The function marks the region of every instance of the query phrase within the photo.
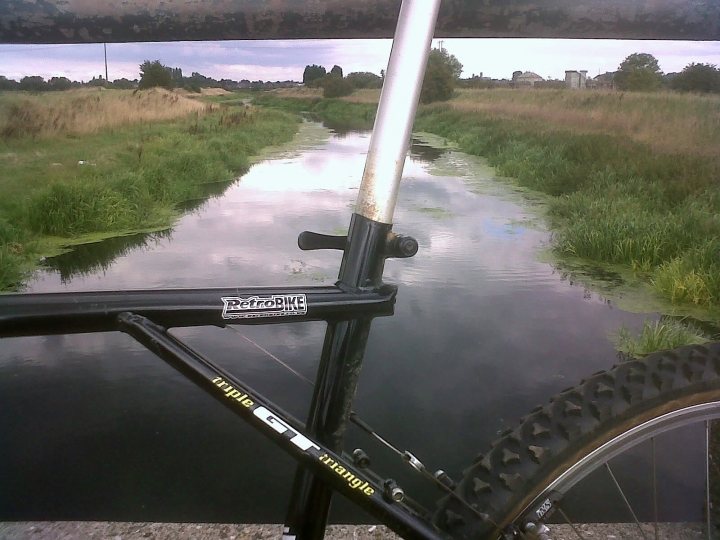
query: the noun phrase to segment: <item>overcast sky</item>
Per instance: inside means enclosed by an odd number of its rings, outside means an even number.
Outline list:
[[[138,78],[138,66],[145,60],[159,59],[165,65],[181,68],[186,76],[195,71],[214,78],[262,80],[301,80],[304,67],[308,64],[321,64],[329,70],[334,64],[340,65],[346,74],[355,71],[370,71],[377,74],[386,66],[391,40],[296,40],[292,41],[241,41],[107,44],[109,79],[124,78]],[[442,45],[464,65],[463,77],[481,73],[494,78],[510,78],[514,70],[533,71],[546,78],[564,78],[565,69],[587,70],[591,76],[608,71],[614,71],[626,56],[635,52],[649,52],[658,59],[662,70],[666,73],[680,71],[690,62],[720,64],[720,42],[515,39],[445,39]],[[103,44],[78,45],[0,45],[0,74],[17,80],[27,75],[64,76],[74,80],[87,80],[104,73]]]

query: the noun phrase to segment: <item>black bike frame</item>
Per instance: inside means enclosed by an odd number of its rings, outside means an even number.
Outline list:
[[[344,256],[336,286],[301,288],[234,288],[7,295],[0,296],[0,337],[112,331],[123,331],[152,351],[296,459],[300,465],[296,475],[283,538],[317,539],[323,537],[332,490],[339,492],[406,538],[443,538],[423,510],[408,501],[398,501],[380,478],[342,456],[342,440],[373,317],[392,315],[397,289],[382,282],[383,263],[388,256],[411,256],[417,248],[391,233],[394,204],[440,0],[403,0],[356,209],[346,238],[316,237],[300,244],[305,249],[343,249]],[[387,34],[387,28],[362,10],[383,8],[397,14],[395,0],[371,3],[352,0],[325,2],[330,13],[340,5],[342,15],[319,16],[315,7],[300,17],[292,12],[299,3],[276,2],[269,6],[240,1],[222,6],[211,0],[170,0],[157,9],[138,0],[104,11],[104,4],[50,0],[41,5],[27,0],[12,0],[0,9],[0,42],[24,43],[174,39],[289,37],[353,37],[339,22],[351,29],[363,27],[360,38]],[[496,6],[465,0],[446,5],[441,25],[445,34],[473,36],[676,38],[717,39],[717,7],[700,0],[664,0],[633,12],[635,16],[627,21],[611,0],[585,1],[585,10],[559,0],[549,0],[548,16],[537,21],[538,8],[535,2],[501,2]],[[170,334],[168,328],[185,326],[288,323],[320,319],[328,324],[308,420],[304,423],[287,414],[265,397]],[[235,29],[235,22],[247,17],[262,16],[262,24]],[[614,14],[619,20],[585,16],[591,8]],[[310,34],[297,34],[295,26],[300,19]],[[534,19],[527,29],[516,21],[525,17]],[[270,36],[252,32],[267,27]]]
[[[346,237],[331,237],[304,232],[297,242],[302,249],[343,249],[343,257],[337,283],[331,287],[190,289],[17,295],[0,297],[0,337],[111,331],[118,330],[127,333],[261,432],[299,462],[282,538],[310,540],[323,538],[333,490],[342,494],[404,537],[432,539],[446,537],[432,525],[426,511],[410,501],[401,500],[393,486],[342,456],[342,443],[373,317],[392,315],[397,288],[382,282],[384,258],[413,256],[418,248],[413,239],[392,234],[392,215],[440,0],[403,2],[356,208]],[[328,324],[307,422],[302,422],[288,415],[268,399],[170,334],[168,328],[185,326],[288,323],[322,319]]]
[[[396,289],[388,285],[365,291],[347,291],[336,287],[221,289],[142,291],[96,293],[65,293],[3,296],[0,305],[0,336],[4,337],[120,330],[130,335],[250,424],[297,460],[313,474],[401,534],[408,537],[435,538],[440,537],[425,520],[409,507],[387,499],[376,477],[360,471],[356,466],[323,444],[307,435],[303,423],[284,412],[267,398],[207,359],[170,334],[166,327],[210,325],[225,326],[237,313],[228,312],[239,298],[305,298],[306,314],[263,317],[248,317],[231,320],[235,324],[264,324],[324,320],[333,325],[346,321],[364,321],[392,313]]]
[[[335,286],[276,288],[226,288],[3,295],[0,299],[0,337],[116,331],[127,333],[250,424],[300,463],[296,487],[309,480],[307,495],[313,502],[316,512],[297,514],[307,501],[301,494],[293,498],[290,514],[300,521],[325,526],[330,489],[339,492],[406,538],[439,538],[443,537],[418,510],[390,498],[377,475],[360,468],[341,455],[340,445],[371,321],[375,317],[392,315],[397,289],[381,282],[382,269],[391,228],[354,214],[341,269],[341,278]],[[306,424],[286,413],[268,399],[170,334],[168,327],[239,324],[250,325],[324,320],[328,327],[309,420]],[[327,501],[327,505],[317,504],[317,497]],[[297,533],[301,538],[312,533],[306,531]]]

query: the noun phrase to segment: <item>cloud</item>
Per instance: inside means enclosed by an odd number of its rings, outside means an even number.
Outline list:
[[[294,80],[301,80],[304,66],[284,67],[272,67],[249,64],[222,64],[213,66],[208,72],[225,73],[228,78],[235,80],[240,80],[244,79],[253,80],[275,81]]]
[[[564,70],[586,69],[592,76],[608,71],[615,71],[624,58],[635,52],[647,52],[657,57],[664,72],[681,71],[690,61],[720,64],[720,44],[715,42],[646,41],[630,40],[504,39],[443,39],[443,46],[463,63],[463,76],[482,73],[495,78],[510,78],[514,70],[528,70],[536,72],[544,77],[564,78]]]
[[[301,80],[305,64],[319,64],[329,69],[335,64],[340,65],[346,73],[361,71],[379,72],[386,67],[391,45],[391,40],[293,40],[289,41],[244,41],[107,44],[109,78],[137,78],[139,64],[146,60],[158,59],[166,65],[182,68],[184,73],[198,72],[216,78],[263,80]],[[586,69],[593,75],[607,71],[614,71],[626,56],[635,52],[647,52],[656,55],[664,72],[679,71],[690,62],[720,64],[720,43],[712,42],[519,39],[444,39],[441,44],[464,64],[464,76],[481,73],[496,78],[509,78],[514,70],[532,70],[545,77],[563,78],[565,69]],[[3,59],[0,74],[16,79],[27,75],[58,76],[87,80],[104,72],[103,44],[77,44],[73,45],[0,45],[0,55]],[[434,40],[434,46],[439,46],[439,40]]]

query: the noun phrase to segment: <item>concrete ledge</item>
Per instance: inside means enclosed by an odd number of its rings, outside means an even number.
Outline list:
[[[73,540],[77,539],[100,540],[130,540],[134,539],[169,540],[203,540],[210,539],[233,540],[267,540],[280,538],[283,526],[259,524],[250,525],[232,524],[111,522],[0,522],[0,540]],[[355,540],[395,540],[400,538],[383,526],[365,525],[330,525],[325,536],[330,540],[350,539]],[[582,524],[577,526],[582,536],[594,540],[635,540],[640,536],[636,524]],[[659,539],[664,540],[693,540],[706,538],[702,524],[690,523],[664,523],[659,525]],[[577,540],[577,536],[568,525],[556,525],[552,527],[552,540]],[[643,524],[648,538],[654,538],[654,527],[650,524]]]

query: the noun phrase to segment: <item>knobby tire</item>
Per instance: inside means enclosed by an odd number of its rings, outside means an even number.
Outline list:
[[[692,346],[656,353],[639,360],[624,361],[607,371],[597,373],[575,387],[565,390],[521,420],[517,427],[503,434],[486,454],[478,456],[474,464],[467,469],[455,490],[456,496],[448,496],[441,500],[435,518],[436,525],[456,538],[473,539],[497,539],[507,527],[545,499],[544,490],[563,473],[593,451],[622,434],[654,418],[700,404],[720,401],[720,342],[703,346]],[[475,510],[467,508],[458,497]]]

